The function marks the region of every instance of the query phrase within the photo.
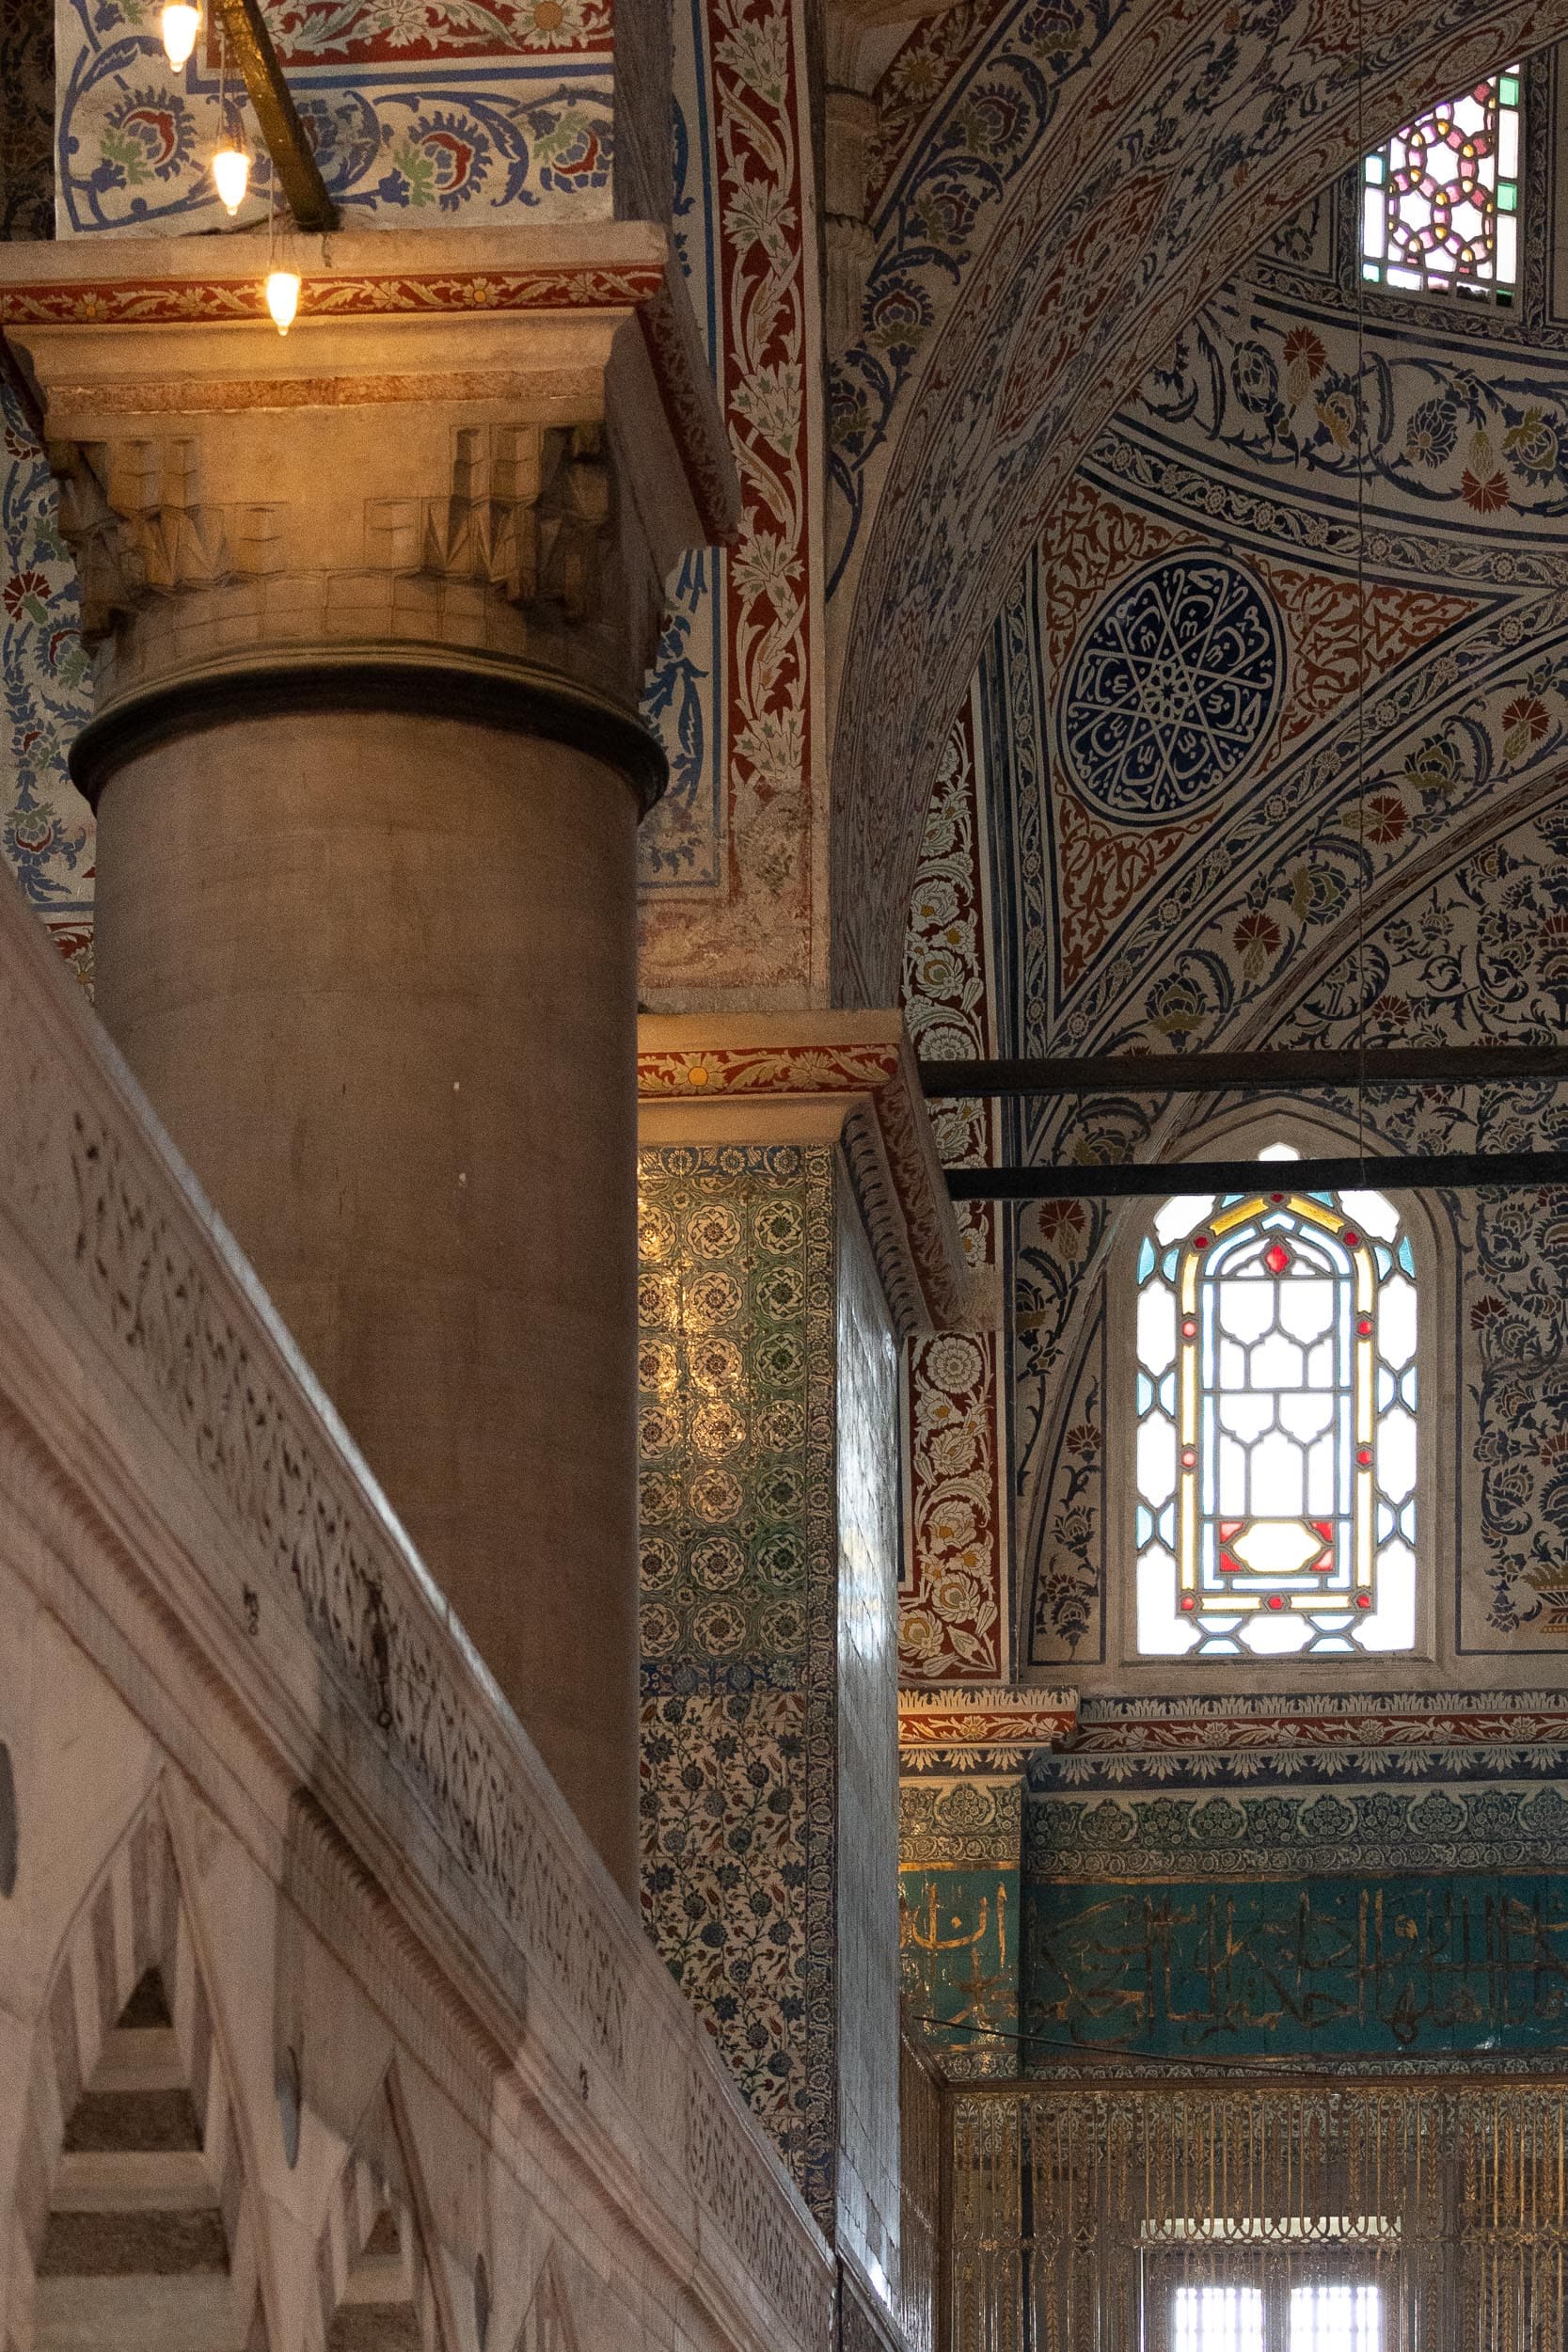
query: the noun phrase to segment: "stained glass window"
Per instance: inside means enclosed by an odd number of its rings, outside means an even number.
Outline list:
[[[1244,1196],[1175,1198],[1158,1211],[1141,1245],[1137,1273],[1135,1514],[1137,1647],[1145,1656],[1352,1655],[1408,1649],[1416,1641],[1416,1281],[1410,1243],[1393,1205],[1374,1191],[1306,1194],[1291,1190],[1283,1160],[1279,1185]]]
[[[1372,282],[1420,293],[1454,291],[1510,304],[1518,282],[1518,217],[1522,170],[1521,72],[1513,66],[1442,102],[1399,130],[1386,145],[1363,158],[1361,246],[1363,276]]]

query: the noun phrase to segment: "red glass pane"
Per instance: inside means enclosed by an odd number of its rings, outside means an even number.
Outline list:
[[[1265,1254],[1265,1263],[1272,1274],[1281,1277],[1291,1265],[1291,1254],[1282,1243],[1275,1241]]]

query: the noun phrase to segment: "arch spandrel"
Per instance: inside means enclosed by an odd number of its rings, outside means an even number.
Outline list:
[[[1491,69],[1504,52],[1527,54],[1568,31],[1568,0],[1475,8],[1446,0],[1364,11],[1369,86],[1357,92],[1354,64],[1362,32],[1354,8],[1277,7],[1241,41],[1226,29],[1229,8],[1196,0],[1184,9],[1143,8],[1106,30],[1102,62],[1074,73],[1071,116],[1037,74],[1037,128],[942,250],[940,206],[918,207],[924,155],[933,171],[955,149],[954,115],[982,70],[995,78],[1018,67],[1022,19],[1009,11],[950,86],[882,201],[862,344],[841,363],[838,407],[861,413],[834,459],[839,571],[832,606],[834,663],[834,988],[841,1002],[888,1002],[893,989],[926,803],[951,720],[974,672],[983,638],[1090,440],[1191,316],[1294,209],[1437,88]],[[923,325],[900,365],[883,367],[879,415],[855,373],[876,336],[876,310],[904,277]]]

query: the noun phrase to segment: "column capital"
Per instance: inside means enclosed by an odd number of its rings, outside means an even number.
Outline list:
[[[739,491],[693,318],[661,229],[607,221],[575,229],[350,234],[291,241],[288,258],[303,278],[298,318],[286,339],[265,315],[261,239],[96,240],[0,252],[0,325],[32,377],[82,579],[84,635],[101,644],[100,715],[82,744],[83,781],[90,790],[109,734],[179,724],[176,708],[235,691],[341,707],[434,694],[540,732],[635,728],[638,691],[660,628],[664,581],[688,549],[733,535]],[[644,797],[662,767],[650,738],[641,758]],[[622,735],[618,765],[638,766],[636,737]]]
[[[997,1269],[968,1264],[902,1013],[892,1011],[641,1015],[639,1025],[639,1138],[643,1145],[842,1142],[896,1330],[906,1340],[938,1329],[993,1329],[1001,1314]]]

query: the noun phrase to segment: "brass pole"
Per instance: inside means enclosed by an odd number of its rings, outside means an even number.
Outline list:
[[[217,0],[229,42],[238,64],[275,172],[297,227],[324,234],[339,228],[339,213],[327,191],[288,86],[258,0]]]

